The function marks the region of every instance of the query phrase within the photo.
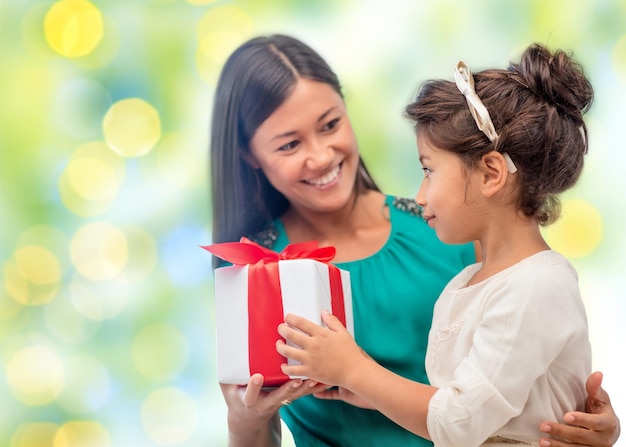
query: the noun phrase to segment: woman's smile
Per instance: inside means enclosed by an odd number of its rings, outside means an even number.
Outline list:
[[[311,179],[303,180],[304,183],[314,186],[319,187],[327,187],[336,180],[339,176],[342,164],[342,162],[336,166],[330,171],[318,177]]]

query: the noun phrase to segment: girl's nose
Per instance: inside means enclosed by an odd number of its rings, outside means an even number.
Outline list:
[[[417,204],[423,207],[426,205],[426,197],[425,193],[424,180],[420,185],[420,187],[415,197],[415,202],[416,200]]]

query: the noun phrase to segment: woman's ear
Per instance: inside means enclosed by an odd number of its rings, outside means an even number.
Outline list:
[[[240,152],[243,159],[252,169],[260,169],[260,166],[258,162],[254,156],[250,151],[245,151],[240,149]]]
[[[506,160],[500,152],[492,151],[482,156],[479,167],[481,171],[481,188],[484,196],[490,197],[504,189],[506,184],[509,172],[508,171]]]

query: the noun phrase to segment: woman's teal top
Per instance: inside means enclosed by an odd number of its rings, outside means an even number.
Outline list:
[[[446,245],[439,241],[435,233],[422,219],[421,210],[413,200],[388,196],[386,200],[391,222],[391,234],[385,245],[375,254],[367,258],[349,262],[336,263],[337,267],[350,271],[353,303],[355,338],[358,345],[383,366],[407,378],[428,384],[425,368],[425,356],[434,303],[448,281],[464,267],[475,262],[473,244]],[[280,409],[280,415],[290,429],[298,447],[319,446],[363,447],[368,446],[433,446],[430,442],[408,432],[377,411],[361,409],[339,401],[322,400],[307,395]],[[257,242],[279,252],[289,243],[280,220],[276,220],[264,231],[252,238]]]

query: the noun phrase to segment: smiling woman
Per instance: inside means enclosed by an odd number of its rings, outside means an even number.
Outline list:
[[[346,113],[346,108],[340,95],[327,84],[306,79],[299,79],[289,97],[257,129],[250,143],[252,166],[263,171],[268,180],[291,204],[291,210],[298,209],[297,213],[322,212],[334,209],[338,203],[344,203],[352,193],[354,182],[357,174],[359,159],[355,137]]]

